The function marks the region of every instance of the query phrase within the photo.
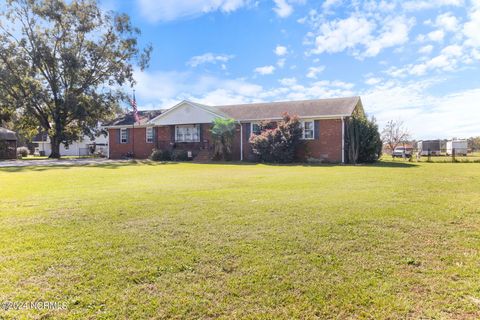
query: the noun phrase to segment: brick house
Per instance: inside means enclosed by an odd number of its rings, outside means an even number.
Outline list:
[[[233,161],[253,160],[249,139],[250,135],[256,133],[259,123],[264,120],[275,122],[281,120],[282,113],[287,112],[300,118],[303,128],[304,148],[298,152],[299,160],[311,157],[330,162],[342,163],[346,162],[345,141],[345,119],[356,113],[365,114],[360,97],[341,98],[263,103],[219,106],[209,106],[189,101],[183,101],[171,108],[161,111],[139,111],[139,121],[135,123],[132,113],[114,121],[106,126],[109,133],[109,157],[116,160],[130,155],[140,159],[149,157],[153,149],[185,150],[190,152],[192,157],[207,158],[212,147],[212,139],[210,133],[212,122],[215,118],[230,118],[236,120],[237,125],[233,148]]]

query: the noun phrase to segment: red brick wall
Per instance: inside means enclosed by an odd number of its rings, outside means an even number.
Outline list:
[[[341,119],[332,119],[330,120],[320,120],[320,138],[315,140],[309,140],[305,142],[305,149],[299,150],[298,156],[300,160],[304,160],[309,157],[312,157],[330,162],[342,162],[342,123]],[[232,160],[236,161],[240,160],[240,139],[243,139],[243,159],[247,161],[252,159],[251,152],[251,147],[246,136],[247,128],[250,124],[242,123],[242,136],[240,136],[240,126],[237,125],[233,146],[233,151]],[[146,135],[145,128],[135,128],[134,131],[135,148],[134,153],[136,158],[144,159],[149,157],[152,151],[156,147],[156,143],[146,143]],[[109,129],[110,158],[115,159],[121,158],[126,154],[132,151],[132,135],[130,135],[129,144],[118,144],[117,131],[120,129]],[[156,141],[158,141],[158,147],[168,146],[172,135],[171,130],[174,130],[174,126],[163,126],[156,128]],[[208,140],[210,148],[214,146],[210,130],[212,126],[203,124],[202,127],[202,134],[203,140]]]
[[[132,153],[136,156],[134,157],[140,159],[145,159],[149,157],[155,147],[155,143],[146,143],[146,128],[129,128],[129,132],[130,134],[128,143],[124,144],[119,143],[118,138],[118,131],[121,129],[109,129],[109,139],[110,155],[109,155],[111,159],[120,159],[128,153]]]
[[[297,155],[300,161],[302,161],[309,157],[312,157],[324,160],[330,162],[342,162],[342,123],[341,119],[330,119],[328,120],[319,120],[320,127],[319,131],[320,135],[320,139],[310,140],[306,140],[304,148],[300,149]],[[244,123],[242,124],[243,128],[244,160],[248,160],[252,158],[251,153],[251,147],[246,136],[247,127],[251,124]]]
[[[305,150],[303,158],[311,157],[324,160],[330,162],[342,162],[342,123],[341,119],[330,119],[328,120],[319,120],[320,128],[319,132],[320,134],[320,138],[316,140],[310,140],[306,141]]]

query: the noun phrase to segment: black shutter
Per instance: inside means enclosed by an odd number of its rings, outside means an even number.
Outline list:
[[[317,141],[320,137],[320,122],[319,120],[315,120],[314,123],[314,139],[317,139]]]
[[[127,144],[130,143],[130,139],[131,129],[129,128],[128,127],[126,131],[127,133]]]
[[[199,136],[200,142],[203,142],[203,137],[204,139],[203,134],[203,124],[202,124],[197,125],[199,126]]]
[[[175,125],[170,125],[170,136],[171,142],[175,142]]]
[[[114,130],[116,131],[116,140],[117,144],[120,144],[121,142],[121,129]]]
[[[245,126],[246,141],[248,142],[251,134],[251,124],[249,123],[245,123],[246,128]]]

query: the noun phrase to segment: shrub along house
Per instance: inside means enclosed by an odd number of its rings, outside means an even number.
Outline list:
[[[265,121],[276,122],[282,119],[282,113],[298,116],[302,124],[304,145],[298,154],[300,159],[310,157],[337,163],[346,162],[345,139],[345,120],[355,114],[363,115],[364,111],[360,97],[326,99],[217,106],[209,106],[189,101],[183,101],[171,108],[163,111],[139,111],[139,122],[134,123],[134,118],[131,113],[106,125],[109,133],[109,154],[111,159],[117,159],[132,155],[136,158],[147,158],[151,153],[153,149],[168,150],[186,150],[194,157],[204,159],[208,158],[212,148],[212,141],[210,131],[214,118],[234,119],[237,123],[233,145],[232,160],[254,160],[249,142],[250,135],[258,133],[260,122]]]

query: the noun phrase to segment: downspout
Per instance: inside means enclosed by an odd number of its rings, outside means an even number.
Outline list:
[[[107,147],[108,145],[107,152],[107,159],[110,159],[110,131],[111,130],[107,129],[107,138],[106,136],[107,140],[106,139],[107,143]]]
[[[342,164],[346,163],[345,162],[345,127],[344,118],[342,115],[341,119],[342,123]]]
[[[237,122],[240,124],[240,161],[243,161],[243,127],[240,121]]]

